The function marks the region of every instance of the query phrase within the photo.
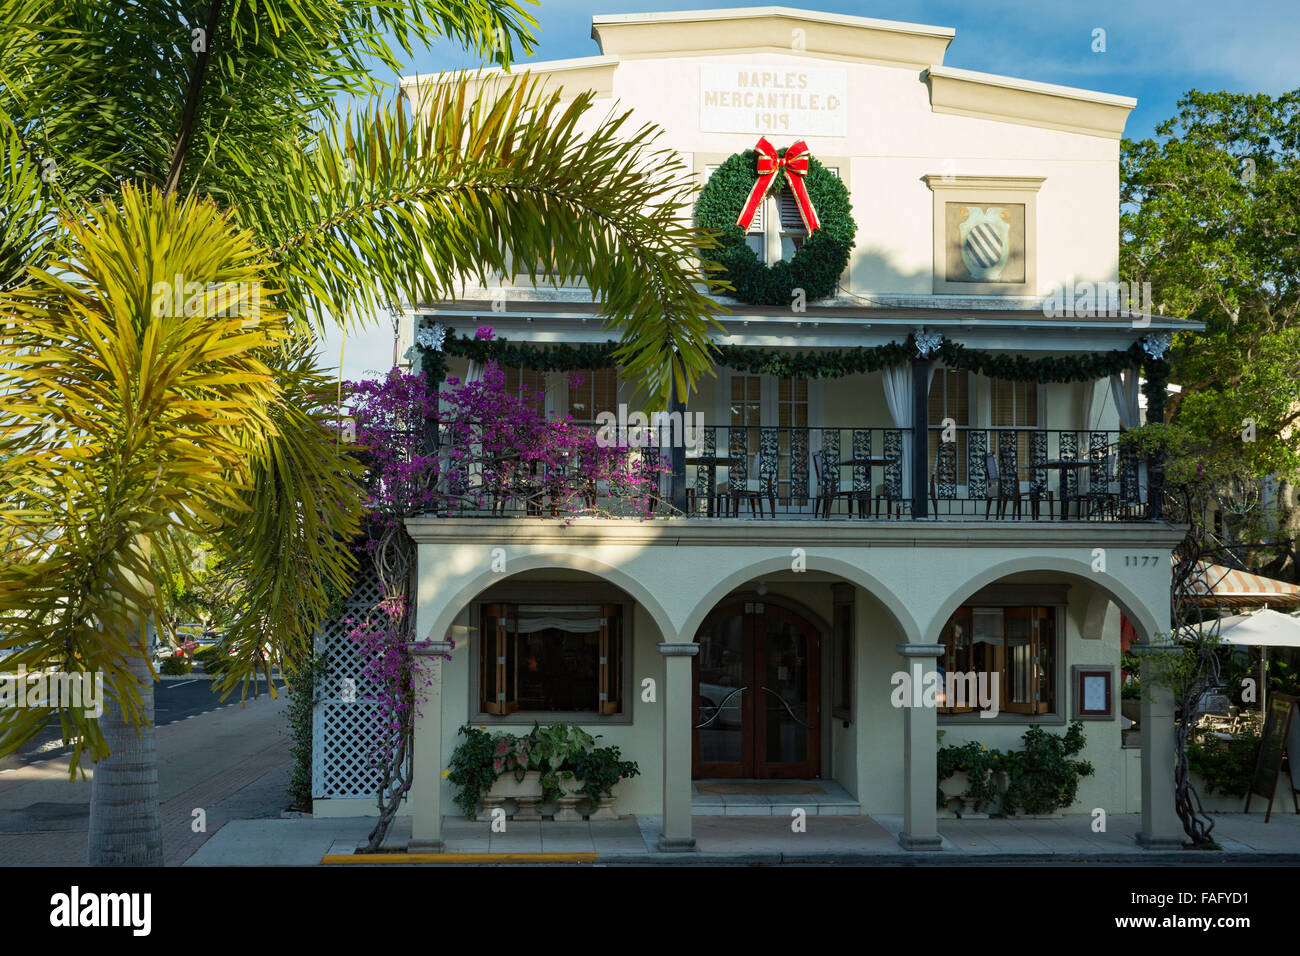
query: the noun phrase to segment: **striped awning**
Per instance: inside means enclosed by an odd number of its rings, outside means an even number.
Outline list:
[[[1207,606],[1251,607],[1266,605],[1270,607],[1300,607],[1300,585],[1290,584],[1247,572],[1201,561],[1192,584],[1193,592],[1202,595],[1201,604]]]

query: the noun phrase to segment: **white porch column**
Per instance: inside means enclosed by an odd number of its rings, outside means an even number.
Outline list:
[[[697,642],[665,642],[657,645],[665,661],[663,691],[663,826],[658,848],[665,852],[695,850],[691,816],[692,720],[693,699],[692,676],[692,659],[700,650]]]
[[[937,709],[932,706],[905,706],[904,711],[904,828],[899,837],[900,846],[910,850],[940,850],[942,841],[937,831],[936,793],[937,789]],[[896,646],[896,650],[904,657],[907,671],[914,682],[935,670],[935,660],[944,649],[942,644],[903,643]]]
[[[1142,825],[1136,841],[1147,849],[1180,848],[1185,841],[1185,835],[1175,810],[1175,767],[1174,697],[1171,688],[1156,685],[1155,672],[1159,669],[1154,655],[1170,653],[1172,649],[1155,646],[1134,645],[1132,651],[1141,657],[1141,683],[1143,691],[1141,702],[1141,791]]]
[[[442,744],[442,675],[443,655],[451,653],[452,643],[445,641],[409,645],[414,665],[413,680],[417,689],[425,685],[427,699],[420,705],[414,718],[413,741],[413,774],[412,791],[416,798],[413,808],[412,835],[408,852],[441,852],[443,848],[441,832]]]

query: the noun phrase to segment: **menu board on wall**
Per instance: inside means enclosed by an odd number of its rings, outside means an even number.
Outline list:
[[[790,134],[795,137],[814,136],[845,137],[847,128],[846,71],[838,68],[788,68],[766,65],[700,63],[700,130],[710,132],[768,134]]]

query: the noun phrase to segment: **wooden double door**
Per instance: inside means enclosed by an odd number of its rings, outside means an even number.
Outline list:
[[[744,602],[721,607],[704,622],[696,636],[701,650],[694,660],[694,702],[693,775],[698,778],[729,777],[754,778],[811,778],[820,777],[820,634],[812,624],[786,608],[764,602]]]

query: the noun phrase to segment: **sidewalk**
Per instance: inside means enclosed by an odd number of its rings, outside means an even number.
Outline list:
[[[767,816],[694,816],[695,853],[658,852],[659,817],[645,817],[581,823],[509,822],[505,833],[492,833],[489,822],[444,819],[445,854],[408,859],[401,853],[350,860],[373,826],[372,818],[231,821],[189,860],[185,865],[302,865],[312,863],[594,863],[606,865],[836,863],[891,865],[1122,863],[1127,865],[1193,863],[1300,864],[1300,817],[1276,816],[1265,826],[1262,814],[1216,814],[1214,835],[1223,851],[1145,850],[1134,841],[1140,826],[1140,814],[1110,816],[1105,833],[1093,833],[1091,814],[1075,814],[1052,820],[940,820],[941,850],[930,852],[903,851],[897,843],[902,816],[809,816],[805,833],[793,833],[786,818]],[[403,851],[410,836],[410,817],[396,820],[384,848]]]
[[[255,700],[250,696],[245,707],[231,706],[159,727],[155,731],[164,859],[165,865],[179,865],[232,821],[256,823],[246,818],[278,814],[288,802],[289,741],[283,712],[287,698],[283,692],[277,701],[264,692]],[[92,765],[86,764],[86,780],[68,781],[68,756],[61,756],[0,774],[0,863],[6,865],[85,866]],[[205,811],[205,832],[194,832],[195,808]]]

